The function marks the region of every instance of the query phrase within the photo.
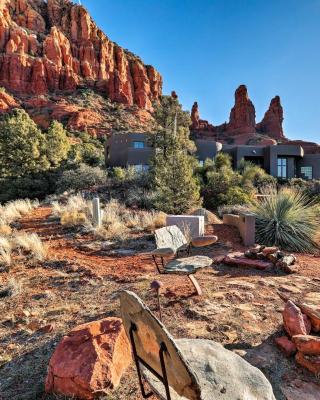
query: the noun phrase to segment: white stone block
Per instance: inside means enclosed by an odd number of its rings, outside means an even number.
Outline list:
[[[205,232],[205,225],[204,216],[177,215],[168,215],[166,219],[166,226],[170,226],[174,225],[178,226],[183,233],[187,230],[189,230],[192,238],[203,236]]]

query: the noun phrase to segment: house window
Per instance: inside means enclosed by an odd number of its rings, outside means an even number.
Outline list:
[[[202,167],[204,166],[204,160],[199,160],[199,166]]]
[[[134,141],[133,143],[133,147],[136,149],[142,149],[146,146],[143,145],[145,145],[143,141]]]
[[[287,178],[287,159],[285,158],[278,158],[277,165],[277,174],[278,178],[285,179]]]
[[[313,178],[313,167],[311,166],[302,166],[300,171],[303,178],[310,180],[314,179]]]
[[[149,167],[149,165],[143,164],[138,164],[133,166],[136,172],[139,173],[140,173],[148,171]]]

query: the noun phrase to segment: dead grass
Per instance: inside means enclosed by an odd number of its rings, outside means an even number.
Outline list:
[[[43,261],[47,258],[48,250],[47,246],[43,243],[38,235],[34,233],[30,234],[26,233],[18,233],[12,240],[15,248],[23,252],[28,254],[35,261]]]
[[[32,209],[39,206],[39,201],[31,201],[27,199],[25,200],[18,200],[7,203],[4,206],[0,205],[0,226],[6,226],[28,214]]]
[[[100,238],[107,240],[125,240],[130,232],[152,232],[156,229],[165,225],[166,221],[166,214],[161,212],[135,211],[130,210],[116,200],[111,200],[102,206],[102,226],[96,229],[93,225],[92,203],[83,199],[80,195],[76,195],[69,198],[66,204],[58,203],[53,203],[53,214],[60,218],[61,225],[66,226],[85,226],[90,227],[93,233]]]

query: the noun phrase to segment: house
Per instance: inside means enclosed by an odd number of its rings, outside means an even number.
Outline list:
[[[194,138],[197,150],[195,154],[201,166],[207,158],[214,159],[217,153],[221,151],[230,155],[235,169],[239,168],[241,160],[244,159],[262,167],[266,172],[275,177],[283,179],[288,179],[296,177],[300,177],[304,179],[320,179],[320,154],[306,154],[303,148],[298,144],[258,145],[232,145],[222,144],[211,139],[204,139]],[[150,138],[151,134],[145,133],[117,133],[113,132],[106,142],[105,152],[106,156],[106,165],[109,167],[120,167],[135,166],[136,169],[142,171],[148,169],[149,162],[154,152]]]

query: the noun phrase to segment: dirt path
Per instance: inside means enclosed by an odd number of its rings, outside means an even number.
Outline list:
[[[45,394],[43,389],[48,361],[60,337],[77,324],[100,318],[119,315],[118,292],[123,289],[136,291],[152,309],[156,310],[155,296],[149,289],[151,280],[158,279],[164,283],[162,302],[164,323],[172,334],[177,337],[203,338],[215,340],[238,353],[263,371],[272,383],[277,400],[284,400],[281,388],[296,379],[316,382],[315,378],[295,364],[294,360],[285,358],[274,346],[274,337],[282,334],[281,313],[283,304],[277,295],[278,289],[296,297],[313,297],[320,292],[320,258],[299,255],[301,265],[298,274],[289,276],[218,266],[200,271],[196,275],[205,295],[197,298],[188,279],[184,277],[158,274],[150,258],[143,249],[132,255],[118,256],[109,251],[101,251],[101,245],[91,235],[82,235],[64,229],[50,217],[51,211],[50,207],[40,207],[21,221],[21,229],[27,232],[36,232],[49,246],[49,260],[41,265],[31,266],[19,261],[8,273],[0,274],[0,284],[4,285],[12,279],[20,289],[20,294],[10,298],[0,299],[0,400],[52,399],[57,398]],[[203,254],[213,257],[232,249],[237,250],[242,248],[239,235],[232,229],[219,224],[209,228],[220,237],[218,244],[209,247]],[[141,399],[134,370],[132,366],[124,377],[120,386],[107,400]],[[34,327],[52,323],[54,331],[47,334],[38,334]]]

